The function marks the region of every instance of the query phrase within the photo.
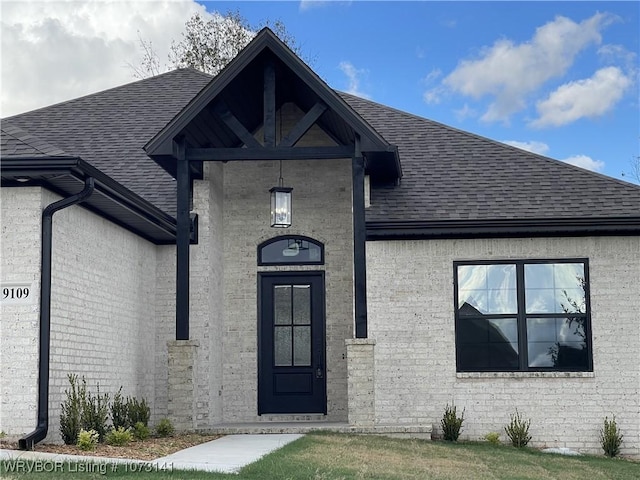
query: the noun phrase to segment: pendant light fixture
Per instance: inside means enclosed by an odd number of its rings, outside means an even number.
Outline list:
[[[271,203],[271,227],[278,228],[287,228],[291,226],[292,222],[292,188],[283,186],[282,169],[282,160],[280,160],[280,172],[278,186],[270,189]]]

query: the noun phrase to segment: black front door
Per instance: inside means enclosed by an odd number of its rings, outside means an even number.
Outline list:
[[[259,273],[259,340],[258,371],[258,414],[282,413],[286,414],[319,413],[326,414],[325,347],[324,292],[324,278],[322,272]]]

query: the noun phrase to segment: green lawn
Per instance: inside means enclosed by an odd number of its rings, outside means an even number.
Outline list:
[[[541,453],[532,449],[517,449],[505,446],[495,446],[485,443],[452,443],[393,439],[383,437],[330,434],[312,434],[304,437],[244,468],[239,475],[230,475],[195,472],[130,472],[122,466],[113,469],[109,464],[104,472],[97,467],[80,464],[65,465],[66,472],[8,473],[5,464],[0,471],[0,478],[41,479],[53,480],[64,479],[134,478],[139,479],[185,479],[290,480],[402,479],[560,479],[565,480],[640,479],[640,463],[627,460],[592,456],[571,457]]]

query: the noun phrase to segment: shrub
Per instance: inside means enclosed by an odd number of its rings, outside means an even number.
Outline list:
[[[615,418],[615,415],[610,422],[605,416],[603,428],[600,431],[600,439],[601,445],[606,456],[613,458],[619,454],[623,436],[619,432]]]
[[[499,445],[500,443],[500,434],[497,432],[490,432],[485,435],[485,440],[491,444],[495,445]]]
[[[94,396],[91,392],[86,390],[86,382],[83,376],[82,380],[83,384],[83,395],[81,396],[82,404],[82,408],[80,420],[81,428],[88,430],[94,430],[98,433],[100,442],[104,440],[107,429],[107,424],[109,408],[109,396],[107,393],[100,395],[99,383],[97,386],[97,394]]]
[[[99,438],[99,434],[94,430],[88,430],[81,429],[78,434],[77,445],[81,450],[87,451],[94,450],[98,442]]]
[[[124,446],[130,443],[133,439],[133,435],[130,429],[125,429],[121,427],[116,428],[112,428],[112,430],[106,434],[106,437],[105,437],[107,444],[114,446]]]
[[[113,428],[117,428],[122,427],[125,429],[131,426],[129,422],[127,404],[124,400],[122,394],[122,385],[114,396],[113,400],[110,406],[110,410]]]
[[[150,430],[145,424],[141,422],[136,422],[133,428],[133,435],[135,439],[139,440],[143,440],[147,439],[150,435]]]
[[[78,376],[74,374],[68,374],[68,380],[70,384],[70,389],[65,390],[66,399],[61,405],[60,432],[64,443],[68,445],[76,445],[81,427],[81,419],[83,403],[82,399],[86,398],[86,383],[83,378],[83,384],[78,383]]]
[[[455,405],[450,406],[447,403],[441,423],[444,439],[448,441],[457,441],[460,433],[462,424],[464,420],[464,408],[460,417],[457,416],[456,408]]]
[[[135,398],[131,397],[128,397],[126,406],[129,426],[132,426],[139,422],[143,424],[144,426],[148,426],[150,415],[150,408],[147,404],[144,398],[139,401]]]
[[[523,421],[519,413],[516,408],[516,413],[511,415],[511,420],[508,426],[505,427],[505,431],[513,446],[518,448],[526,446],[531,439],[529,433],[529,429],[531,421],[530,419]]]
[[[174,428],[170,420],[166,418],[162,418],[156,427],[156,432],[159,437],[164,437],[171,436],[174,432]]]

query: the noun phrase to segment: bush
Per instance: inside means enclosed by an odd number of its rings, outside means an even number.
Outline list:
[[[511,415],[511,420],[509,425],[505,427],[505,431],[513,446],[518,448],[526,446],[531,439],[529,433],[529,429],[531,421],[530,419],[523,421],[519,413],[516,408],[516,413]]]
[[[156,427],[156,432],[159,437],[165,437],[173,435],[174,431],[174,428],[170,420],[166,418],[162,418]]]
[[[456,408],[455,405],[449,406],[447,403],[441,423],[444,439],[448,441],[457,441],[460,433],[462,424],[464,420],[464,408],[460,417],[457,416]]]
[[[150,408],[147,404],[144,398],[139,401],[135,398],[131,397],[128,397],[126,406],[129,423],[129,426],[133,426],[137,423],[141,423],[145,426],[147,426],[150,418]]]
[[[105,437],[107,444],[114,446],[124,446],[130,443],[133,439],[133,435],[130,429],[125,429],[121,427],[116,428],[112,428],[112,430],[106,434],[106,437]]]
[[[133,428],[133,435],[136,440],[143,440],[147,439],[150,435],[150,430],[145,424],[141,422],[136,422]]]
[[[499,445],[500,443],[500,434],[497,432],[490,432],[485,435],[485,440],[491,444],[495,445]]]
[[[123,427],[125,430],[131,426],[129,422],[127,404],[124,400],[122,394],[122,385],[114,396],[113,400],[110,406],[110,410],[113,428]]]
[[[81,420],[83,403],[82,401],[86,396],[86,383],[83,378],[83,384],[78,383],[78,376],[74,374],[68,374],[68,380],[70,384],[70,389],[65,390],[66,399],[61,405],[60,432],[64,443],[68,445],[74,445],[78,442],[78,437],[81,427]]]
[[[94,450],[98,443],[99,438],[99,434],[94,430],[88,430],[81,429],[78,434],[77,445],[81,450],[87,451]]]
[[[86,392],[83,396],[82,401],[82,409],[80,421],[81,427],[86,430],[94,430],[98,433],[100,442],[104,440],[107,429],[107,425],[109,409],[109,396],[107,393],[100,395],[99,383],[97,386],[97,395],[94,396],[91,392],[86,390],[86,382],[83,376],[82,380],[83,384],[83,393]]]
[[[605,416],[603,428],[600,431],[600,439],[601,445],[606,456],[613,458],[619,454],[623,436],[619,432],[615,418],[615,415],[610,422]]]

